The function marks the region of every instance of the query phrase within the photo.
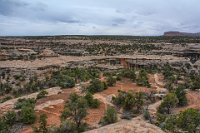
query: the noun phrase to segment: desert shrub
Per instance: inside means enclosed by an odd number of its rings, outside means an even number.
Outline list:
[[[123,77],[131,79],[133,81],[137,80],[136,79],[136,77],[135,70],[133,69],[125,69],[124,71],[123,69],[120,75]]]
[[[179,114],[177,120],[177,124],[179,128],[183,129],[183,130],[191,133],[195,133],[200,131],[199,127],[200,125],[199,120],[200,122],[200,112],[196,109],[188,109],[184,111]]]
[[[58,80],[56,79],[60,79],[60,80],[64,78],[65,76],[70,77],[74,79],[75,79],[76,83],[78,81],[86,81],[93,78],[97,78],[99,77],[99,73],[101,73],[96,69],[91,69],[75,68],[71,69],[65,68],[63,70],[56,72],[54,72],[53,77],[53,79]]]
[[[141,111],[141,108],[144,104],[144,94],[140,92],[135,93],[130,91],[128,92],[123,91],[119,91],[119,93],[117,97],[113,97],[112,99],[113,103],[119,107],[119,108],[123,108],[124,111],[132,111],[136,110],[134,111],[139,112]]]
[[[177,132],[178,131],[177,124],[177,116],[176,115],[172,115],[167,117],[166,117],[164,122],[163,123],[163,127],[162,127],[165,131],[170,132]]]
[[[55,129],[52,133],[78,133],[76,129],[76,126],[74,122],[73,124],[73,122],[69,120],[65,120],[64,122],[63,120],[59,127]],[[83,129],[85,127],[79,127]]]
[[[10,133],[9,125],[7,123],[6,125],[6,121],[4,119],[0,118],[0,133]]]
[[[18,100],[15,104],[15,109],[22,109],[24,107],[29,107],[34,108],[36,101],[36,100],[32,98],[33,99],[30,98],[28,99],[18,99]]]
[[[103,118],[101,119],[100,123],[103,125],[111,124],[117,122],[117,112],[114,107],[108,107],[108,108],[105,113]]]
[[[19,80],[22,76],[23,75],[15,75],[13,76],[15,80]]]
[[[6,124],[7,124],[11,126],[12,125],[16,122],[17,118],[17,114],[13,111],[8,111],[5,115],[4,113],[3,119],[5,120]]]
[[[79,96],[75,93],[72,93],[70,96],[68,101],[67,102],[63,112],[62,111],[61,119],[62,121],[69,120],[71,121],[69,122],[75,126],[72,127],[76,126],[75,127],[76,132],[83,132],[85,130],[86,124],[85,122],[84,124],[84,120],[87,114],[87,109],[88,107],[87,102],[85,98],[81,96]]]
[[[90,82],[90,86],[86,89],[91,93],[94,93],[103,91],[106,87],[106,83],[102,82],[98,79],[94,79]]]
[[[169,64],[166,64],[163,69],[163,74],[166,80],[168,80],[174,75],[173,70]]]
[[[145,120],[150,120],[151,118],[150,114],[149,113],[148,109],[144,109],[143,112],[143,116]]]
[[[24,106],[24,108],[23,106],[20,112],[20,119],[22,123],[27,124],[33,124],[35,122],[36,118],[36,117],[35,113],[34,108],[28,106]]]
[[[177,94],[171,93],[170,93],[166,95],[163,100],[161,104],[158,109],[158,113],[165,114],[170,114],[171,113],[171,109],[175,107],[176,107],[176,106],[178,103],[178,99],[176,95]]]
[[[11,96],[7,96],[2,99],[0,99],[0,103],[6,102],[7,101],[13,98]]]
[[[47,94],[48,96],[48,92],[44,90],[43,90],[39,92],[37,96],[37,99],[40,99],[46,97]]]
[[[48,133],[47,122],[47,115],[46,114],[42,114],[41,116],[40,114],[39,121],[39,127],[37,128],[38,127],[34,127],[34,133]]]
[[[178,85],[180,86],[175,90],[175,93],[178,99],[178,104],[179,106],[183,106],[187,105],[187,99],[185,89],[185,87],[181,85],[182,86]]]
[[[162,120],[162,124],[161,124],[163,129],[168,132],[174,132],[172,133],[180,132],[197,133],[200,131],[199,129],[200,123],[199,124],[200,118],[200,112],[196,109],[189,108],[182,112],[178,114],[174,115],[165,115],[164,119]]]
[[[100,101],[98,99],[94,99],[92,94],[88,92],[85,96],[85,98],[87,101],[89,107],[92,108],[98,108],[100,104]]]
[[[65,88],[71,88],[75,86],[75,80],[71,77],[64,75],[59,75],[56,80],[56,82],[60,87]]]
[[[147,73],[143,68],[139,73],[139,74],[136,80],[137,85],[144,86],[148,87],[149,89],[151,87],[148,81]]]
[[[0,95],[2,95],[10,93],[12,90],[12,88],[10,84],[6,83],[3,83],[5,84],[0,83]]]
[[[107,81],[107,85],[110,86],[114,86],[116,84],[116,80],[117,79],[113,78],[113,76],[108,76]]]
[[[197,75],[194,74],[190,75],[190,88],[191,90],[195,90],[200,89],[200,75]]]

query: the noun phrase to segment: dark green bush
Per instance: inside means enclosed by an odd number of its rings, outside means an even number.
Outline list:
[[[107,79],[107,85],[110,86],[114,86],[116,84],[116,80],[117,79],[113,78],[113,76],[109,76]]]
[[[90,82],[90,86],[86,89],[91,93],[93,93],[100,92],[106,89],[107,87],[106,83],[102,82],[98,79],[94,79]]]
[[[100,104],[100,101],[98,99],[94,99],[92,94],[88,92],[85,96],[85,98],[87,101],[89,107],[92,108],[98,108]]]
[[[44,90],[43,90],[39,92],[37,96],[37,99],[40,99],[46,97],[47,94],[48,96],[48,92]]]
[[[118,118],[117,117],[117,112],[114,107],[108,107],[108,108],[105,113],[103,118],[101,119],[100,123],[103,125],[111,124],[117,122]]]
[[[20,119],[22,123],[27,124],[33,124],[35,122],[36,118],[36,117],[35,113],[34,108],[26,106],[22,107],[22,108],[20,112]]]
[[[33,99],[30,98],[28,99],[18,99],[18,100],[15,104],[15,109],[22,109],[24,107],[29,107],[34,108],[36,101],[36,100],[32,98]]]

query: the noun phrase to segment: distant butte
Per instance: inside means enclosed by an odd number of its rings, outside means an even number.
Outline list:
[[[189,33],[185,32],[173,31],[167,31],[169,32],[164,32],[164,36],[200,36],[200,32],[196,33]]]

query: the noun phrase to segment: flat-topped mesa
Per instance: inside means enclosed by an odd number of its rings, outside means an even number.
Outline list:
[[[185,32],[173,31],[167,31],[169,32],[164,32],[164,36],[200,36],[200,32],[198,33],[189,33]]]

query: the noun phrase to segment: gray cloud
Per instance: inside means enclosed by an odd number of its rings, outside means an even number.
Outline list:
[[[13,12],[15,12],[15,9],[28,6],[28,4],[19,0],[18,1],[8,0],[0,0],[0,14],[2,15],[9,16],[7,15],[12,15]]]
[[[159,35],[168,30],[177,30],[189,32],[200,32],[200,16],[199,18],[200,10],[199,8],[200,2],[199,0],[160,0],[98,0],[68,0],[70,1],[62,0],[25,0],[0,0],[0,35],[32,35],[75,34],[114,34],[121,35],[119,34],[128,35]]]
[[[126,19],[121,18],[117,18],[113,20],[113,24],[111,25],[115,26],[118,26],[125,23],[126,21]]]

